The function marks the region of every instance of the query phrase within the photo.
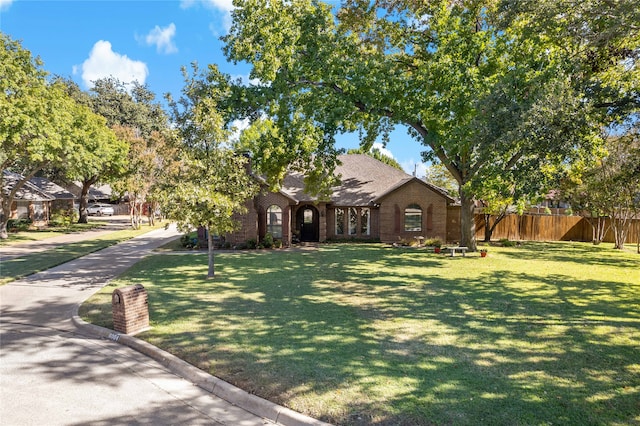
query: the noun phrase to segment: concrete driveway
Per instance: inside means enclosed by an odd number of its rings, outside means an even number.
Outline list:
[[[110,425],[115,424],[264,425],[273,423],[223,400],[171,372],[168,368],[135,350],[112,341],[85,335],[73,324],[72,317],[78,305],[116,276],[159,246],[178,235],[175,230],[158,230],[52,269],[0,287],[0,425]]]

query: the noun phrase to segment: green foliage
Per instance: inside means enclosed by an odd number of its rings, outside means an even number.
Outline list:
[[[274,247],[274,241],[273,236],[269,233],[267,233],[262,240],[261,243],[263,247],[269,249],[273,247]]]
[[[43,70],[41,60],[32,57],[30,52],[4,34],[0,32],[0,73],[3,77],[0,81],[0,171],[9,170],[25,176],[12,189],[8,194],[0,193],[0,204],[4,219],[0,223],[0,238],[6,238],[6,222],[12,201],[16,193],[28,180],[45,167],[54,166],[62,167],[84,161],[84,157],[76,155],[82,150],[78,142],[78,127],[84,125],[86,111],[69,97],[60,83],[54,82],[49,84],[46,79],[47,73]],[[0,172],[0,188],[4,187],[4,175]]]
[[[433,238],[429,238],[425,239],[423,244],[426,246],[441,247],[443,243],[441,239],[437,237]]]
[[[437,162],[429,165],[426,170],[425,181],[429,183],[445,190],[453,197],[458,193],[458,184],[446,167],[441,163]]]
[[[26,219],[12,219],[8,220],[7,227],[8,230],[12,232],[17,232],[26,231],[31,227],[32,223],[33,222],[29,219],[24,218]]]
[[[258,188],[254,177],[247,172],[247,158],[234,150],[230,143],[231,135],[229,120],[219,102],[225,95],[224,87],[215,82],[219,74],[213,66],[202,74],[194,64],[193,75],[188,75],[185,70],[185,86],[180,101],[169,99],[174,121],[181,143],[177,152],[178,166],[170,177],[163,184],[161,195],[164,211],[185,230],[200,227],[205,228],[210,235],[223,235],[238,228],[236,215],[246,213],[246,201],[255,195]],[[209,278],[214,276],[213,243],[209,242]]]
[[[374,158],[383,163],[395,168],[399,170],[403,170],[402,166],[393,158],[386,155],[382,152],[379,148],[373,147],[369,150],[365,150],[363,147],[356,149],[349,149],[346,154],[363,154],[368,155]]]
[[[182,247],[190,249],[199,248],[199,242],[196,233],[186,233],[181,236],[180,241]]]
[[[567,174],[563,190],[563,196],[568,199],[574,208],[582,211],[589,216],[589,220],[595,231],[600,224],[599,217],[608,216],[611,220],[617,248],[622,249],[627,238],[631,222],[631,218],[640,211],[639,195],[640,191],[640,125],[636,125],[623,135],[609,138],[606,145],[606,151],[590,166],[583,163],[575,164],[571,171]],[[604,228],[600,232],[594,232],[594,242],[599,242],[604,235]]]
[[[227,56],[234,61],[245,61],[253,65],[251,76],[264,84],[244,90],[255,117],[261,117],[254,130],[259,165],[270,164],[261,170],[281,178],[287,165],[313,160],[330,176],[335,134],[359,131],[366,152],[378,138],[386,139],[395,125],[407,126],[409,133],[425,146],[424,159],[441,162],[460,187],[462,244],[474,248],[473,204],[486,180],[503,175],[506,182],[524,183],[517,191],[529,195],[541,192],[534,174],[571,161],[601,142],[600,129],[615,118],[601,112],[593,98],[594,86],[605,81],[605,74],[581,73],[574,57],[568,54],[549,27],[533,32],[537,15],[547,14],[541,9],[523,11],[534,3],[505,1],[455,2],[444,0],[429,2],[390,2],[346,1],[339,7],[312,0],[273,3],[262,0],[245,0],[236,2],[233,27],[225,39]],[[623,79],[630,84],[607,87],[611,98],[637,95],[630,77],[639,67],[630,67]],[[560,2],[555,16],[577,16],[568,4]],[[611,31],[617,20],[605,20],[603,31]],[[616,40],[626,40],[637,36],[635,28],[628,38],[618,32]],[[619,62],[604,68],[621,70]]]
[[[78,220],[78,216],[76,212],[72,209],[60,209],[52,212],[49,222],[49,227],[58,227],[69,228],[74,222]]]

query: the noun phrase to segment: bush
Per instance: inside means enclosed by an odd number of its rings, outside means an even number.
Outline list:
[[[262,246],[265,248],[272,248],[274,245],[274,241],[273,236],[269,233],[267,233],[264,237],[262,241]]]
[[[429,238],[424,241],[424,245],[426,246],[441,247],[442,245],[442,241],[440,238],[436,237],[432,238]]]
[[[257,247],[257,241],[254,239],[249,239],[246,243],[247,248],[250,249],[256,249]]]
[[[78,220],[78,215],[75,210],[67,209],[61,209],[53,212],[51,218],[49,222],[49,227],[63,227],[68,228]]]
[[[501,239],[500,238],[499,242],[502,247],[513,247],[517,245],[517,243],[513,241],[511,241],[505,238]]]
[[[196,234],[194,233],[188,233],[190,234],[185,234],[181,237],[180,241],[182,246],[189,249],[194,249],[199,248],[199,242]]]
[[[16,232],[27,231],[30,227],[32,223],[33,222],[29,219],[10,219],[7,224],[7,229],[10,231]]]

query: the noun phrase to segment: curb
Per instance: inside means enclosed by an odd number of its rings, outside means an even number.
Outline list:
[[[91,335],[116,342],[129,347],[155,360],[175,374],[185,379],[216,396],[253,414],[284,426],[331,426],[331,424],[312,418],[249,393],[233,385],[207,373],[179,358],[144,341],[128,335],[119,333],[113,330],[87,323],[78,316],[79,305],[77,304],[72,315],[72,321],[77,328]]]

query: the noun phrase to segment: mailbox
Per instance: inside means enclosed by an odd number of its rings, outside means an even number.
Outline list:
[[[112,294],[112,306],[113,324],[114,330],[125,334],[132,335],[149,329],[148,295],[144,286],[137,284],[138,285],[128,286],[114,290]]]

